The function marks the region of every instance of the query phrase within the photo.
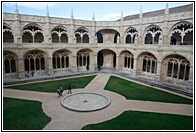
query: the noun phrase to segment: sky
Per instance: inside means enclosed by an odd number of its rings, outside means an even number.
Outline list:
[[[17,3],[19,12],[19,14],[35,15],[40,16],[45,16],[46,14],[47,5],[48,5],[49,15],[50,17],[69,18],[71,17],[71,11],[73,10],[74,19],[88,20],[92,20],[93,14],[94,13],[95,20],[98,21],[113,21],[121,18],[121,13],[123,12],[123,17],[130,15],[139,14],[140,12],[141,6],[142,8],[142,13],[147,12],[164,9],[166,8],[166,3],[168,3],[169,7],[169,8],[189,4],[192,2],[182,2],[184,1],[176,2],[163,2],[165,1],[159,2],[119,2],[121,1],[115,2],[116,1],[110,2],[60,2],[62,1],[54,2],[15,2],[11,1],[13,2],[2,2],[3,10],[3,12],[10,13],[14,13],[15,11],[15,3]]]

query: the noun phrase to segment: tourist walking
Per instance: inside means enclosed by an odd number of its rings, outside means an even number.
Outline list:
[[[61,95],[60,88],[58,87],[57,89],[58,99]]]
[[[63,90],[64,92],[63,87],[58,87],[57,90],[58,97],[62,96]]]
[[[60,89],[60,96],[62,96],[63,90],[64,92],[63,87],[58,88]]]
[[[68,88],[68,94],[72,94],[71,87],[71,85],[69,85]]]

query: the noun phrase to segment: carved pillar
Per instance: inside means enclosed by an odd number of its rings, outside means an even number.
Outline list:
[[[77,71],[77,57],[78,56],[74,55],[72,57],[72,71],[75,72]]]
[[[134,62],[133,66],[134,64],[133,69],[133,75],[136,76],[138,75],[137,71],[138,73],[138,69],[137,66],[138,62],[137,58],[134,58]]]
[[[89,70],[95,70],[97,67],[97,54],[90,54],[90,59]]]
[[[18,77],[21,78],[25,78],[25,74],[24,65],[24,61],[21,57],[19,60],[18,58]]]
[[[116,56],[116,70],[119,71],[120,69],[119,70],[120,66],[120,61],[119,63],[120,56]]]
[[[188,81],[192,83],[193,83],[193,65],[188,66],[190,67],[189,72],[189,80]]]
[[[160,82],[163,81],[163,74],[161,73],[162,69],[162,62],[158,61],[157,62],[157,68],[156,66],[157,70],[156,77],[156,81]],[[156,70],[155,69],[155,71],[156,71]]]
[[[48,58],[48,75],[53,75],[54,74],[53,65],[53,57],[51,56],[49,57]],[[57,69],[57,65],[56,63],[56,67]],[[57,63],[57,58],[56,61]]]

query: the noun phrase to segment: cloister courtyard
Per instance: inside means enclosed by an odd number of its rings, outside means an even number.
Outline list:
[[[2,94],[2,123],[3,131],[81,131],[91,130],[100,131],[106,130],[119,131],[193,131],[194,129],[194,69],[195,64],[194,57],[194,10],[195,4],[191,2],[181,5],[177,2],[160,3],[154,2],[161,5],[165,4],[164,8],[156,9],[154,8],[150,11],[142,10],[142,6],[136,9],[129,7],[139,5],[144,3],[131,2],[126,4],[119,1],[119,3],[113,3],[122,11],[117,19],[108,21],[102,20],[98,20],[98,15],[102,10],[107,9],[111,6],[101,2],[101,9],[87,8],[93,6],[97,7],[99,4],[95,3],[76,3],[72,5],[80,8],[76,10],[64,8],[73,6],[66,2],[54,2],[58,8],[62,7],[62,13],[71,13],[68,15],[59,16],[60,10],[57,15],[52,15],[52,11],[57,11],[55,7],[48,6],[48,2],[44,3],[45,9],[39,11],[44,15],[38,15],[33,11],[31,15],[27,11],[34,7],[35,3],[25,2],[31,7],[25,8],[18,2],[3,2],[2,25],[2,77],[3,81]],[[89,10],[84,12],[85,16],[90,16],[86,14],[92,11],[92,16],[89,20],[84,18],[78,18],[78,14],[84,11],[81,5]],[[58,97],[57,90],[58,86],[64,89],[62,96]],[[129,3],[128,14],[122,12]],[[72,94],[68,94],[68,86],[71,85]],[[150,2],[151,6],[142,5],[148,7],[155,7]],[[105,11],[103,15],[108,15]],[[175,3],[175,6],[170,6]]]
[[[53,130],[57,131],[64,130],[120,130],[173,130],[180,130],[189,131],[193,130],[193,102],[192,97],[187,96],[160,88],[132,80],[115,74],[99,72],[85,75],[73,76],[62,78],[55,78],[54,76],[44,80],[36,81],[36,78],[31,77],[23,80],[23,82],[16,82],[12,85],[5,85],[3,91],[3,130]],[[110,104],[104,108],[92,111],[77,111],[66,108],[61,104],[61,100],[65,97],[80,93],[86,93],[84,92],[101,94],[110,99]],[[62,86],[64,90],[62,97],[58,98],[56,91],[58,86]],[[72,94],[67,94],[68,87],[71,83],[72,89]],[[99,100],[95,105],[99,104]],[[83,107],[78,105],[80,109]]]

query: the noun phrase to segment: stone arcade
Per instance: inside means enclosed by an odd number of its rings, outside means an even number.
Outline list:
[[[71,13],[71,18],[57,18],[49,16],[49,11],[47,6],[46,16],[36,16],[19,14],[18,8],[16,3],[15,13],[3,13],[3,78],[25,78],[26,72],[34,73],[34,76],[46,75],[63,74],[80,71],[92,71],[97,70],[99,65],[103,69],[111,69],[115,71],[124,72],[128,73],[134,76],[142,76],[140,77],[155,79],[160,82],[165,82],[193,88],[193,8],[193,4],[186,5],[172,8],[169,8],[167,3],[165,9],[156,11],[143,13],[141,8],[139,14],[132,15],[124,17],[122,12],[121,19],[114,21],[95,21],[95,17],[93,12],[92,21],[74,19],[73,10]]]

